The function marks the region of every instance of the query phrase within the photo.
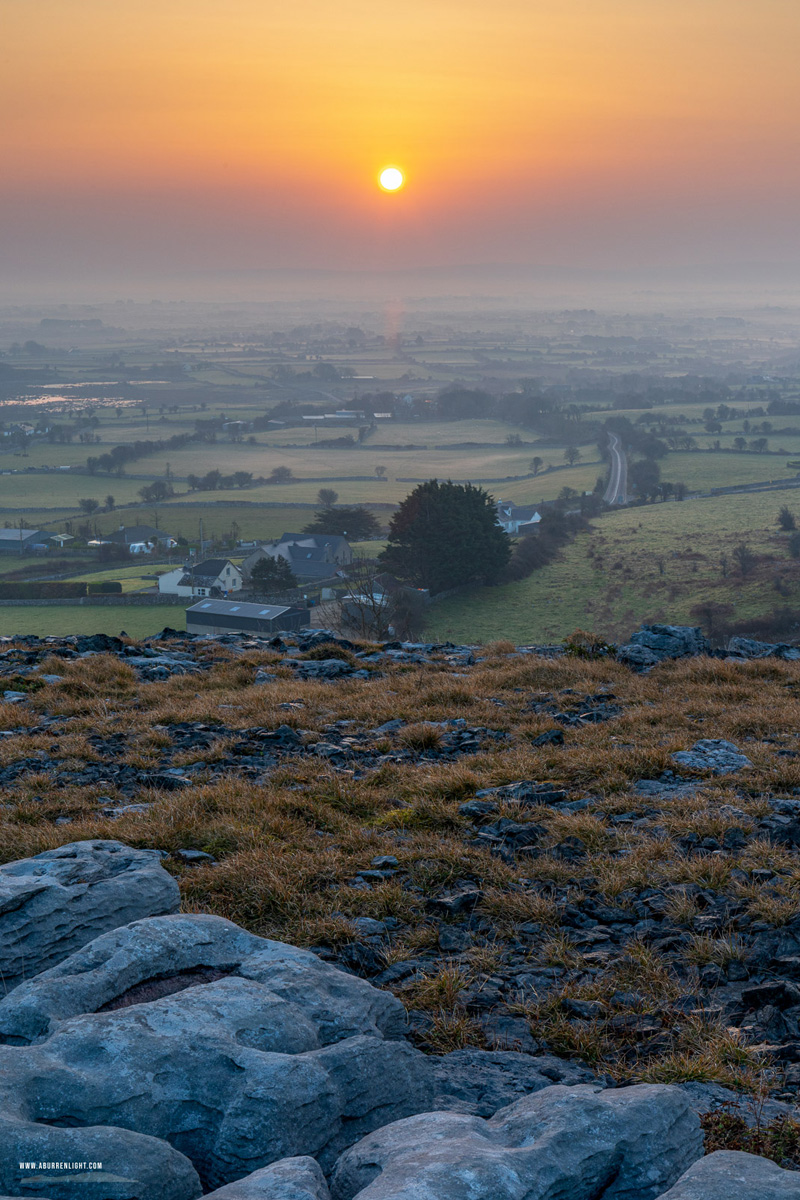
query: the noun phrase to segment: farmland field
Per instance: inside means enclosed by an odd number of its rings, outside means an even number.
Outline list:
[[[101,632],[118,636],[122,630],[132,637],[146,637],[158,632],[167,626],[181,630],[185,628],[185,609],[178,605],[136,605],[126,606],[78,605],[4,606],[0,607],[0,636],[33,634],[41,637],[87,634]]]
[[[131,303],[92,308],[103,324],[84,330],[84,311],[64,324],[62,312],[10,309],[0,316],[0,523],[69,534],[78,578],[118,578],[127,592],[148,586],[153,564],[103,563],[99,573],[89,571],[90,542],[124,525],[153,525],[197,548],[202,531],[207,553],[237,556],[238,543],[299,532],[314,518],[320,487],[337,493],[336,505],[365,504],[385,529],[398,505],[418,482],[434,477],[482,484],[495,498],[520,504],[575,506],[609,470],[600,455],[609,422],[624,437],[630,469],[644,456],[656,459],[662,482],[686,484],[690,497],[601,514],[554,562],[519,583],[452,596],[431,608],[429,635],[466,639],[551,640],[584,625],[615,638],[644,616],[689,620],[697,601],[709,596],[744,616],[793,602],[796,567],[774,517],[793,490],[703,499],[690,493],[795,478],[800,457],[800,393],[796,373],[800,318],[792,307],[709,314],[680,309],[610,313],[588,309],[535,311],[513,300],[482,303],[461,299],[407,300],[364,311],[312,304],[150,305]],[[20,620],[47,623],[116,621],[115,609],[20,609]],[[745,579],[721,564],[744,539],[760,560]],[[37,575],[38,560],[15,558],[0,573]],[[153,484],[174,494],[143,501]],[[265,482],[280,467],[293,473],[287,481]],[[146,609],[131,609],[130,622],[146,620]],[[570,447],[580,455],[571,467],[564,457]],[[339,410],[363,416],[325,418]],[[41,561],[41,578],[55,556]]]

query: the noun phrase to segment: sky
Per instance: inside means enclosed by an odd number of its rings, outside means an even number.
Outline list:
[[[0,50],[0,271],[8,278],[300,269],[372,271],[482,263],[602,269],[701,264],[800,263],[800,2],[793,0],[346,0],[0,0],[3,34]],[[377,175],[389,163],[404,170],[406,186],[391,195],[378,188]]]

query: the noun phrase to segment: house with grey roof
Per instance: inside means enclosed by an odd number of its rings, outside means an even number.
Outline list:
[[[497,520],[506,533],[512,536],[524,535],[531,532],[541,520],[541,516],[534,505],[522,506],[501,500],[496,503]]]
[[[227,559],[220,558],[207,560],[195,564],[191,562],[159,576],[158,583],[158,592],[190,597],[225,597],[242,589],[243,580],[241,571]]]
[[[353,560],[352,550],[347,540],[339,535],[307,535],[285,533],[280,540],[258,546],[242,563],[241,568],[246,579],[250,576],[254,567],[265,558],[277,559],[281,558],[287,561],[298,582],[316,582],[333,578]]]

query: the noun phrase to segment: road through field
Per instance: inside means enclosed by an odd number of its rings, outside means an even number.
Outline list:
[[[627,483],[627,462],[625,454],[622,448],[621,439],[614,432],[609,432],[609,447],[611,455],[611,466],[609,483],[604,496],[605,502],[609,504],[617,503],[622,504],[626,503],[627,497],[626,493]]]

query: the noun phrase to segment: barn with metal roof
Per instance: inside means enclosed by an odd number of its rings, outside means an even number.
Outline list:
[[[208,599],[200,601],[186,610],[186,628],[188,633],[214,635],[233,633],[262,634],[268,635],[282,631],[297,630],[310,623],[310,611],[306,608]]]

